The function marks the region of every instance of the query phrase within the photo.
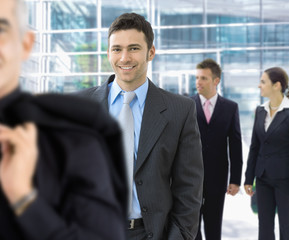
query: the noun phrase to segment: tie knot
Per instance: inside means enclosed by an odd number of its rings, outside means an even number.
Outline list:
[[[123,97],[124,97],[123,104],[130,104],[130,103],[134,98],[136,94],[134,93],[136,92],[131,91],[133,92],[126,92],[122,93]]]
[[[205,106],[209,106],[211,102],[209,101],[211,100],[206,100],[205,102]]]

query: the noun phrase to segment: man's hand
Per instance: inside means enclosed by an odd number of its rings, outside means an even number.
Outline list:
[[[229,194],[233,196],[237,194],[239,191],[239,185],[233,184],[229,184],[228,188],[227,189],[227,194]]]
[[[250,196],[253,196],[254,193],[252,187],[254,186],[250,185],[244,185],[245,192]]]
[[[34,174],[38,156],[37,135],[37,129],[34,123],[25,123],[25,124],[14,127],[16,128],[11,128],[0,124],[0,141],[2,153],[2,159],[0,163],[0,183],[2,187],[4,193],[8,199],[11,205],[16,202],[23,197],[30,193],[33,187],[32,179]]]

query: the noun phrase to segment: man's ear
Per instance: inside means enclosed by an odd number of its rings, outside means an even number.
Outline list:
[[[148,61],[152,61],[155,55],[155,47],[153,44],[152,46],[148,53]]]
[[[215,84],[216,87],[220,82],[220,78],[219,77],[215,77],[217,78],[213,78],[215,79],[213,80]]]
[[[29,31],[25,32],[23,37],[22,40],[22,47],[23,51],[22,58],[23,60],[27,60],[28,59],[33,47],[35,39],[35,35],[32,31]]]

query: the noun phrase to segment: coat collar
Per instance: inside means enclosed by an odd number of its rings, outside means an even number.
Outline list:
[[[91,98],[96,100],[97,101],[104,107],[107,112],[109,112],[108,103],[108,99],[109,89],[108,84],[115,80],[115,75],[111,75],[108,80],[99,87],[97,87],[95,91],[92,93]]]
[[[262,129],[262,133],[266,135],[265,139],[266,139],[272,134],[289,115],[289,109],[287,108],[285,108],[281,111],[277,112],[266,133],[264,125],[267,112],[261,104],[261,106],[257,108],[256,113],[258,116],[258,128]]]

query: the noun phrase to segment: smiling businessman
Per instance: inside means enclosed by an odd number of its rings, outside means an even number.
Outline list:
[[[115,73],[102,86],[91,88],[83,91],[78,94],[90,98],[101,103],[112,116],[119,120],[122,127],[124,139],[124,148],[126,153],[129,194],[127,233],[129,240],[139,239],[172,240],[193,240],[197,233],[202,194],[203,170],[200,135],[197,123],[195,102],[191,99],[170,93],[155,86],[147,76],[148,65],[155,55],[155,48],[153,44],[154,35],[150,24],[140,15],[133,13],[127,13],[118,17],[109,28],[108,37],[108,59]],[[131,124],[122,124],[124,108],[131,117]],[[130,139],[125,137],[132,131]],[[130,96],[130,102],[126,100],[126,96]],[[132,125],[132,130],[127,126]],[[130,150],[126,150],[131,146]]]

